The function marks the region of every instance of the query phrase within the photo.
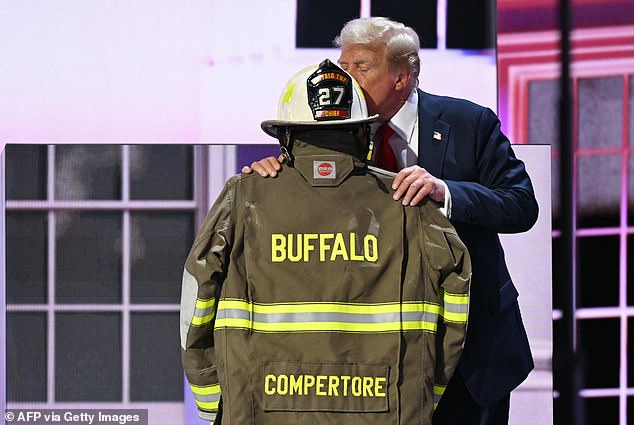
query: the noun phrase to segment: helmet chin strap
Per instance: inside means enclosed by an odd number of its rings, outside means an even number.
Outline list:
[[[280,150],[282,154],[285,158],[288,166],[293,167],[294,165],[294,156],[291,154],[294,140],[291,134],[291,127],[285,127],[281,142]]]

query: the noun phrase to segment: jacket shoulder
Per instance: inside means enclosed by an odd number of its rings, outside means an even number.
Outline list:
[[[438,116],[458,116],[463,119],[467,117],[473,117],[473,119],[477,119],[484,113],[495,115],[490,109],[466,99],[437,95],[421,91],[419,91],[419,104],[425,109]]]

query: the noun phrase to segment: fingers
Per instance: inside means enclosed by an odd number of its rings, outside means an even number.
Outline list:
[[[394,181],[392,187],[395,191],[393,198],[394,200],[398,200],[402,198],[403,205],[408,205],[417,191],[424,185],[426,176],[429,175],[426,170],[417,166],[411,166],[403,169],[399,172]]]
[[[415,171],[416,171],[417,166],[412,166],[414,167],[407,167],[398,172],[392,183],[392,189],[393,189],[397,190],[403,181],[407,177]],[[397,199],[399,198],[395,198],[393,199]]]
[[[434,184],[433,181],[428,181],[417,191],[413,191],[411,199],[407,199],[410,195],[409,191],[405,198],[403,200],[403,205],[409,205],[414,206],[419,204],[425,197],[430,196],[431,198],[431,193],[433,193]]]
[[[403,205],[415,205],[421,200],[425,197],[429,195],[433,183],[427,179],[423,178],[420,178],[413,181],[409,186],[403,197],[402,202]]]
[[[268,177],[269,176],[274,177],[277,175],[277,171],[281,170],[280,161],[275,157],[271,156],[252,163],[250,167],[246,166],[242,168],[242,172],[247,174],[254,171],[264,177]]]
[[[421,202],[424,198],[428,196],[439,202],[444,202],[444,186],[441,181],[430,174],[423,168],[417,166],[413,166],[401,170],[395,178],[392,187],[395,191],[393,198],[395,200],[401,200],[402,205],[416,205]]]

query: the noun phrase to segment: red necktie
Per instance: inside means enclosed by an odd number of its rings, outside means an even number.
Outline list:
[[[377,150],[375,155],[374,164],[377,167],[388,171],[397,172],[398,168],[395,154],[388,141],[394,131],[388,124],[382,124],[378,129],[376,133],[378,142]]]

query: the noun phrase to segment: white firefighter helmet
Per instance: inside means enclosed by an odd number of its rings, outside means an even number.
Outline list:
[[[266,120],[261,123],[262,129],[272,137],[278,137],[278,128],[296,126],[347,125],[361,123],[371,123],[377,119],[378,115],[369,117],[363,92],[357,82],[346,72],[326,58],[321,64],[308,66],[292,76],[286,85],[280,97],[278,105],[277,120]]]

